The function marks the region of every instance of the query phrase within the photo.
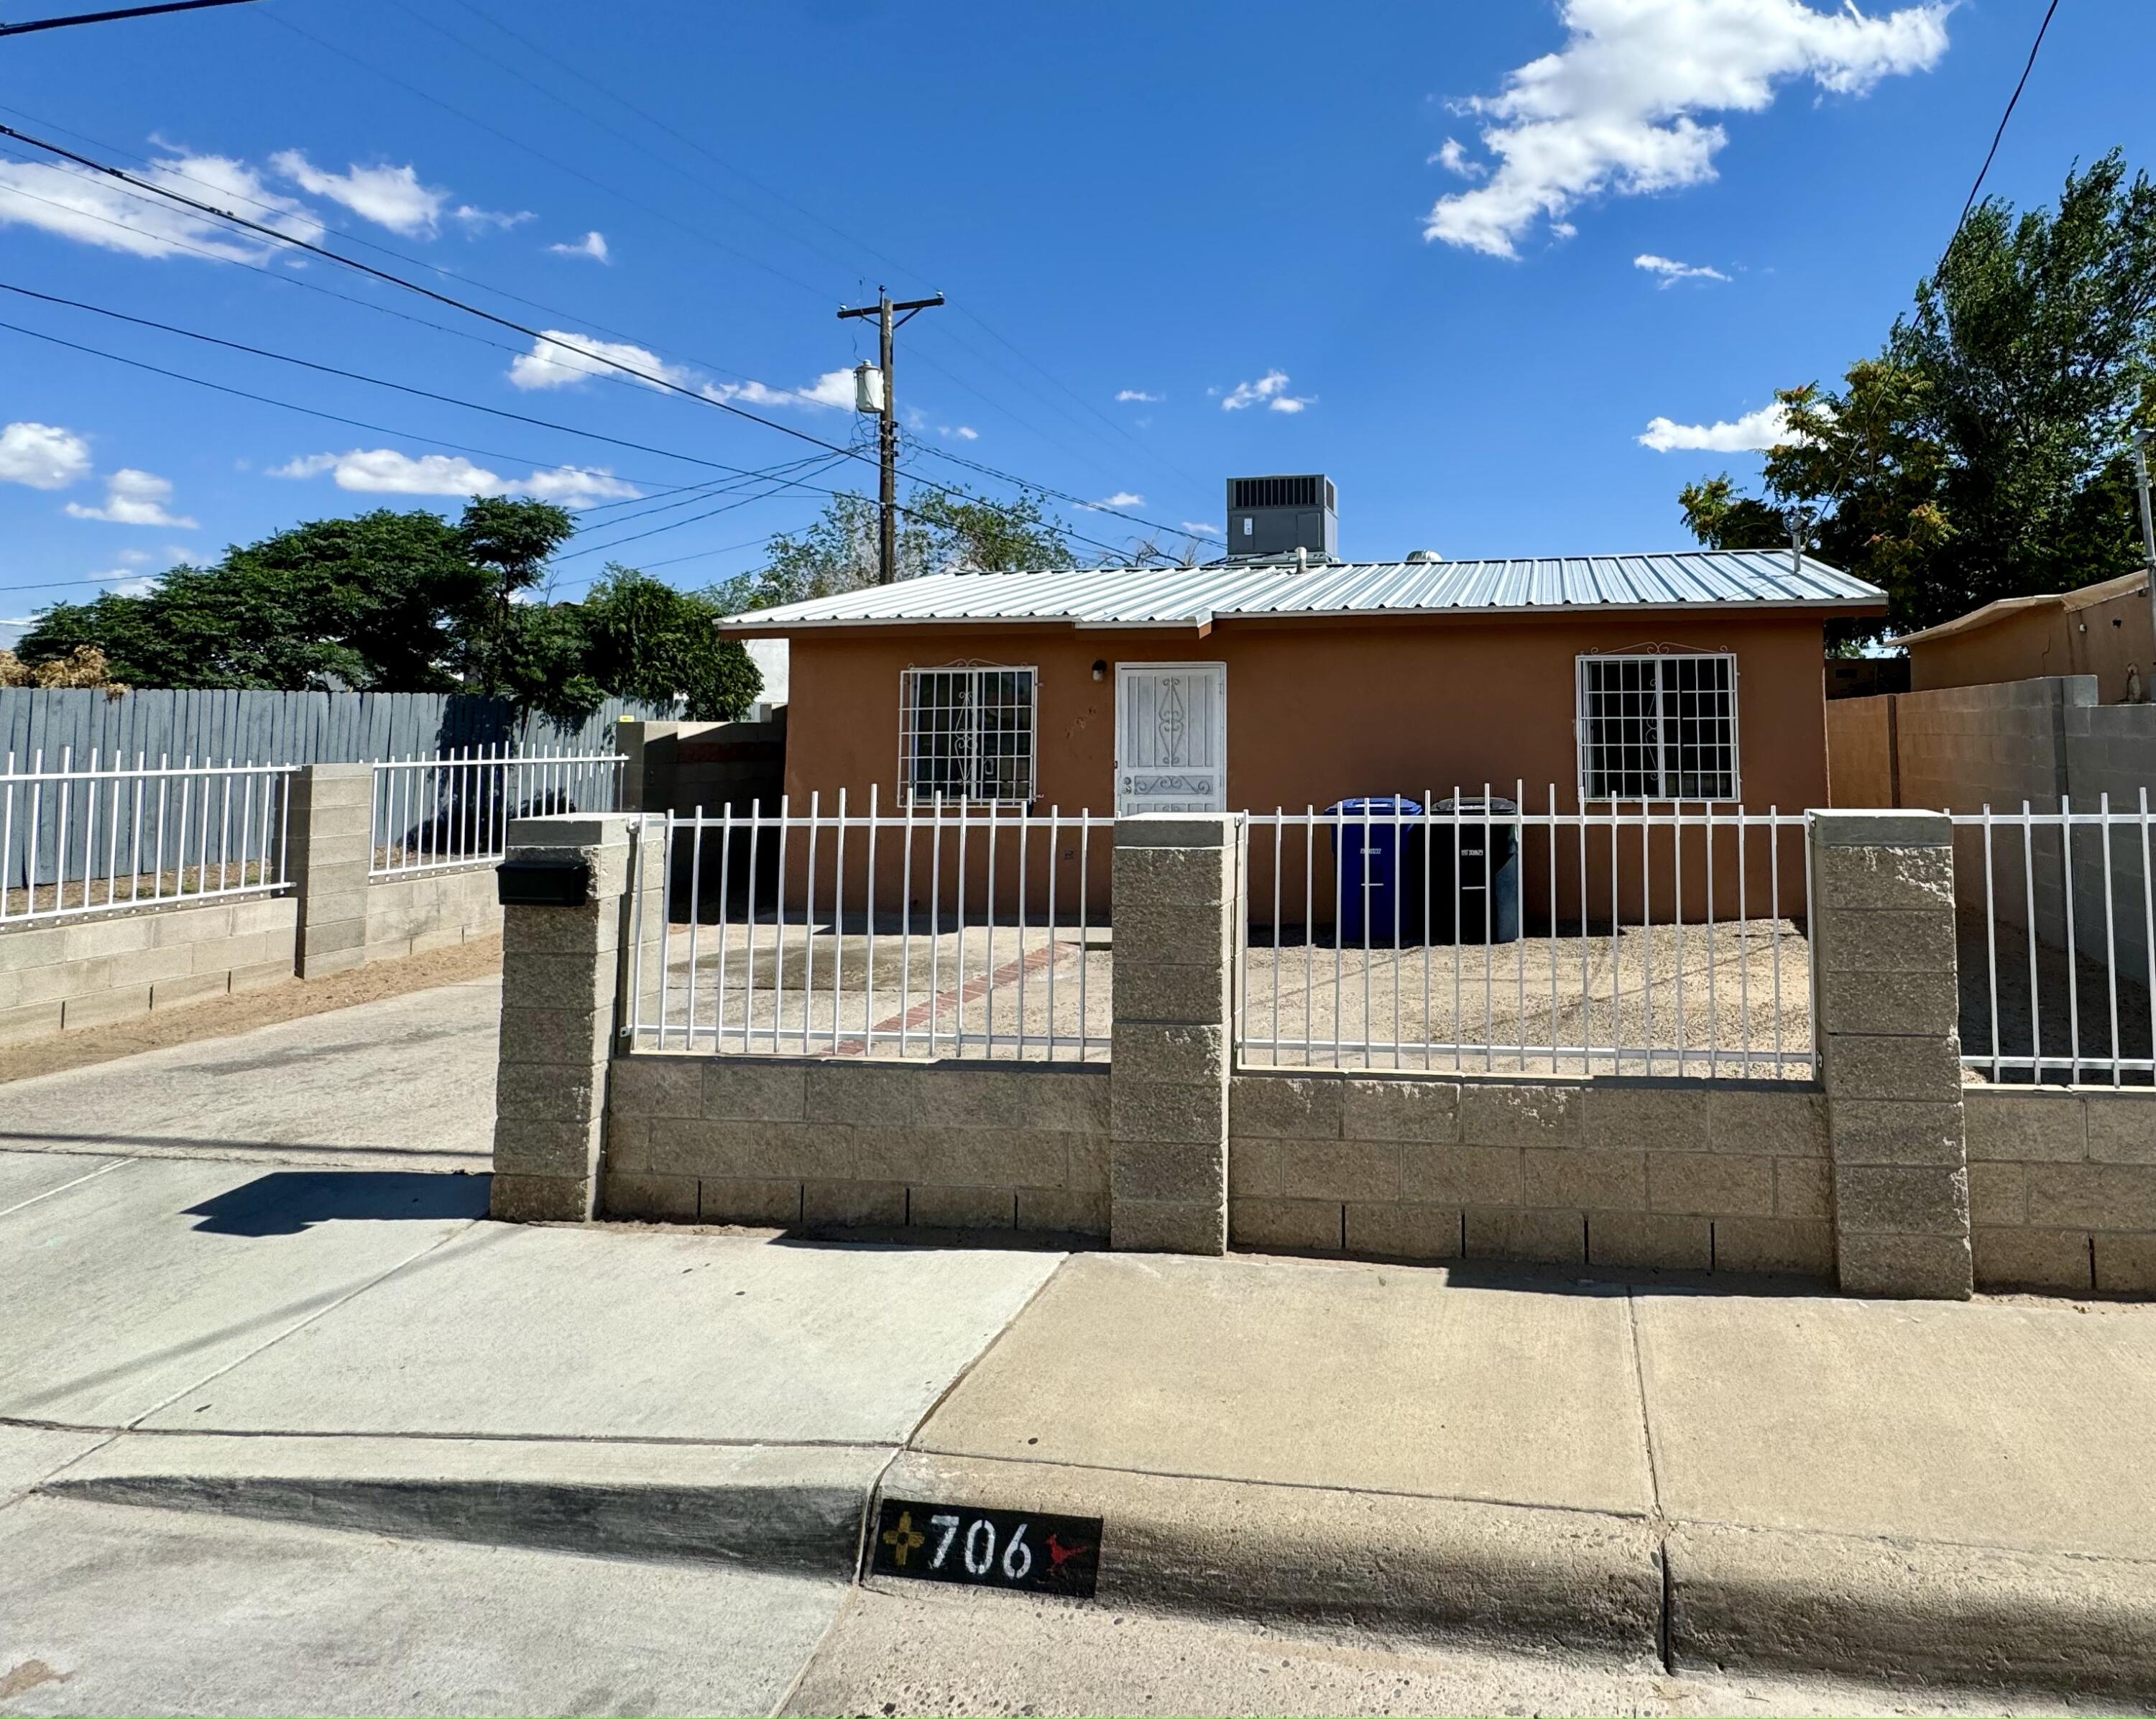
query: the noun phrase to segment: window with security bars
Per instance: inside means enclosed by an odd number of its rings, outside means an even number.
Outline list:
[[[947,801],[1026,805],[1034,798],[1036,675],[1032,668],[966,667],[906,670],[902,681],[901,777],[902,791],[915,804],[932,804],[939,794]]]
[[[1735,658],[1727,654],[1582,657],[1579,660],[1578,701],[1581,798],[1584,801],[1660,800],[1727,801],[1738,798]]]

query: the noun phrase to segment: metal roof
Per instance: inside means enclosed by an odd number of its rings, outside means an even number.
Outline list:
[[[1883,593],[1859,579],[1808,557],[1794,569],[1788,552],[1694,551],[1654,554],[1424,562],[1316,563],[1299,572],[1293,562],[1227,562],[1195,568],[1113,567],[1014,573],[947,572],[732,617],[721,623],[729,632],[786,633],[821,627],[999,622],[1061,622],[1081,628],[1197,627],[1222,619],[1272,616],[1337,617],[1464,612],[1528,613],[1563,610],[1765,606],[1846,612],[1883,604]]]

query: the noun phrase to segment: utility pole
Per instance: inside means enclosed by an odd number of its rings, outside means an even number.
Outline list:
[[[839,320],[877,318],[880,341],[880,490],[879,583],[891,584],[896,577],[896,462],[898,434],[892,375],[895,330],[923,310],[940,306],[946,301],[940,292],[927,299],[894,303],[881,287],[876,305],[841,309],[837,312]],[[857,408],[870,409],[857,395]]]

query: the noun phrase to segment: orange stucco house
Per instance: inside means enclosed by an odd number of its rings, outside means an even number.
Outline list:
[[[1798,808],[1826,803],[1822,628],[1828,619],[1880,613],[1882,594],[1836,569],[1781,552],[1691,552],[1534,560],[1358,563],[1235,559],[1196,569],[1125,568],[937,575],[735,617],[721,624],[732,636],[788,638],[791,652],[786,788],[797,808],[813,793],[894,808],[933,798],[1106,812],[1321,808],[1353,795],[1524,790],[1526,803],[1569,811],[1616,801]]]
[[[843,789],[855,816],[942,803],[1122,815],[1143,811],[1295,812],[1378,794],[1437,801],[1489,791],[1532,813],[1669,808],[1797,811],[1828,803],[1822,634],[1827,620],[1881,613],[1884,594],[1839,570],[1784,552],[1704,552],[1522,560],[1343,562],[1331,558],[1329,508],[1293,550],[1228,557],[1206,567],[944,573],[733,617],[720,623],[728,635],[791,641],[785,793],[797,818],[816,799],[828,817]],[[1561,847],[1552,834],[1524,852],[1530,901],[1555,887],[1569,901],[1620,867],[1606,854]],[[1710,893],[1723,912],[1770,882],[1775,856],[1757,843],[1739,867],[1726,861]],[[1661,901],[1674,866],[1654,885],[1657,913],[1709,911],[1703,844],[1683,860],[1682,905]],[[1291,895],[1301,890],[1291,855],[1279,862]],[[1801,901],[1801,881],[1784,881],[1780,900]],[[1230,485],[1230,533],[1243,526]]]

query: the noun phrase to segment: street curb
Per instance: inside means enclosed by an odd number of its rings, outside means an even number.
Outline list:
[[[1137,1609],[1362,1629],[1435,1645],[1466,1643],[1536,1655],[1585,1652],[1679,1672],[1750,1670],[2124,1697],[2143,1706],[2156,1691],[2156,1562],[1782,1531],[1671,1523],[1611,1513],[1101,1470],[904,1451],[888,1469],[878,1496],[1104,1518],[1099,1599]]]
[[[1659,1552],[1646,1520],[1622,1515],[952,1456],[915,1450],[900,1454],[886,1474],[879,1496],[1104,1518],[1098,1595],[1103,1603],[1278,1624],[1287,1620],[1435,1641],[1467,1640],[1517,1650],[1585,1652],[1642,1665],[1659,1663],[1663,1583]]]
[[[124,1434],[33,1489],[59,1498],[222,1513],[395,1536],[489,1543],[603,1556],[718,1561],[740,1567],[844,1578],[856,1564],[864,1512],[888,1450],[856,1447],[671,1445],[531,1440]]]
[[[1670,1665],[1676,1670],[1737,1667],[2048,1690],[2072,1695],[2120,1696],[2144,1709],[2156,1698],[2156,1563],[2051,1552],[1682,1523],[1669,1528],[1664,1552],[1671,1572]]]
[[[1476,1645],[1537,1655],[1581,1654],[1673,1672],[1755,1670],[2054,1692],[2156,1706],[2156,1562],[1992,1547],[1649,1520],[1631,1515],[857,1447],[690,1445],[531,1440],[122,1434],[32,1489],[58,1498],[223,1513],[374,1533],[523,1547],[603,1557],[697,1560],[896,1588],[898,1579],[865,1576],[864,1531],[882,1496],[1104,1519],[1098,1598],[1105,1605],[1256,1623],[1356,1629],[1432,1645]]]

